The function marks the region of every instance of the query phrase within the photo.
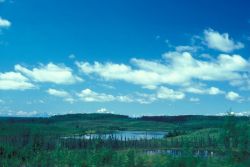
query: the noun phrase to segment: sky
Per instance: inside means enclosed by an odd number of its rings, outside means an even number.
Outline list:
[[[166,0],[108,0],[104,1],[96,0],[58,0],[0,0],[0,116],[16,116],[23,117],[46,116],[73,113],[112,113],[132,116],[153,115],[222,115],[230,109],[238,115],[250,114],[250,13],[249,8],[250,4],[249,0]]]

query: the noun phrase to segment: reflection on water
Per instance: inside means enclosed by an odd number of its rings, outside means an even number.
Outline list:
[[[93,134],[77,135],[66,137],[63,138],[70,139],[100,139],[104,140],[111,139],[122,140],[120,141],[127,140],[137,140],[144,139],[148,140],[153,139],[159,139],[163,138],[166,133],[167,135],[167,132],[159,131],[117,131],[113,133],[99,134]]]
[[[186,153],[182,150],[178,149],[169,149],[163,150],[165,149],[160,150],[162,149],[159,149],[155,150],[145,150],[144,152],[147,154],[152,155],[159,154],[163,154],[175,156],[181,156],[185,154]],[[193,156],[202,157],[211,157],[215,156],[214,152],[213,151],[205,150],[195,150],[197,151],[193,151],[192,154]]]

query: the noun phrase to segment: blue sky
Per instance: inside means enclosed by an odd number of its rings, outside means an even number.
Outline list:
[[[225,0],[194,0],[190,1],[180,0],[157,1],[147,0],[109,0],[105,1],[89,0],[61,1],[45,0],[41,1],[19,0],[0,0],[0,116],[40,116],[71,113],[107,112],[134,116],[149,115],[164,115],[197,114],[213,115],[224,113],[230,108],[238,114],[250,114],[250,54],[250,16],[248,0],[233,0],[229,2]]]

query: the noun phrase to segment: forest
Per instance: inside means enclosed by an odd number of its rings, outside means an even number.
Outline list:
[[[142,167],[197,167],[246,167],[250,166],[250,142],[249,117],[240,117],[229,114],[225,116],[201,116],[197,115],[171,116],[159,116],[131,118],[127,116],[110,114],[70,114],[66,115],[60,115],[47,118],[24,118],[2,117],[0,120],[0,162],[1,166],[23,166],[27,167],[40,166],[46,166],[103,167],[107,166]],[[134,133],[143,132],[148,134],[161,131],[162,137],[148,138],[132,138],[129,136],[118,136],[115,134],[126,132],[130,135]],[[106,134],[105,138],[101,137]]]

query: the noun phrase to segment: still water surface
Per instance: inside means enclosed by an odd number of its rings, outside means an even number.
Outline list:
[[[148,140],[153,139],[162,139],[167,133],[168,132],[158,131],[115,131],[117,132],[102,134],[93,134],[77,135],[66,137],[63,138],[85,139],[95,139],[99,138],[105,140],[109,139],[126,140],[139,140],[144,139]]]

